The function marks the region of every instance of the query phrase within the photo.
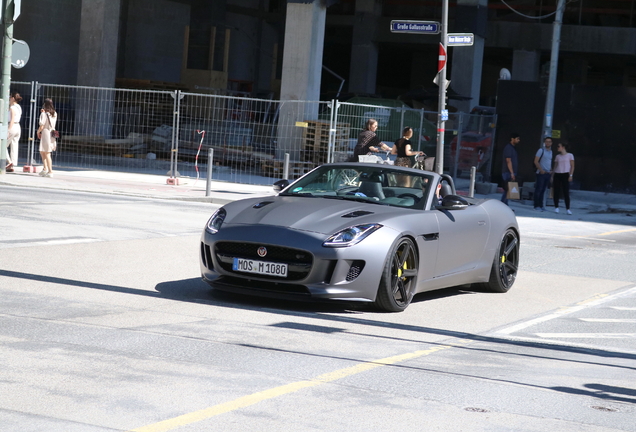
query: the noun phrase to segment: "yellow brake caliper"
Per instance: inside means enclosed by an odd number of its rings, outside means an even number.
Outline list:
[[[407,264],[405,261],[402,267],[403,268],[398,268],[398,275],[397,273],[398,278],[401,278],[403,273],[403,270],[407,270]]]

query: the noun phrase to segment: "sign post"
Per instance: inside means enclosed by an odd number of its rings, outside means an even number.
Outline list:
[[[0,98],[8,102],[10,94],[11,65],[13,30],[13,24],[15,13],[15,4],[14,0],[2,0],[0,26],[3,30],[2,47],[2,54],[0,90]],[[0,113],[0,174],[6,174],[7,156],[7,134],[8,130],[7,119],[7,110],[1,108]],[[19,8],[20,2],[17,3]]]
[[[443,162],[444,152],[445,120],[444,112],[446,112],[446,80],[447,49],[448,35],[447,31],[448,27],[448,0],[443,0],[442,7],[441,39],[439,52],[438,69],[438,78],[437,83],[439,87],[438,115],[437,130],[437,134],[436,169],[436,173],[443,174],[444,160]]]

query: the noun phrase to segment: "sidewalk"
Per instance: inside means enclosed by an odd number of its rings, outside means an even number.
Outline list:
[[[634,216],[634,222],[636,225],[636,195],[587,191],[577,190],[571,190],[570,195],[571,201],[570,206],[574,215],[589,214],[615,213],[630,214]],[[518,215],[538,216],[542,215],[546,216],[567,216],[564,201],[560,199],[560,211],[559,215],[554,212],[554,205],[552,199],[546,199],[546,211],[544,212],[534,210],[534,205],[533,200],[509,200],[510,207],[516,211]],[[455,180],[457,190],[462,191],[468,191],[469,187],[469,180],[461,178]],[[484,195],[479,194],[475,194],[475,198],[487,198],[501,200],[502,192],[497,193]]]
[[[245,198],[260,196],[275,195],[272,186],[252,185],[234,183],[212,180],[210,190],[210,195],[206,197],[206,179],[184,178],[179,178],[179,185],[167,185],[168,176],[91,170],[68,170],[60,169],[55,171],[53,177],[42,177],[37,174],[20,172],[16,171],[0,177],[0,185],[4,185],[97,193],[164,199],[206,202],[223,205],[229,202]]]
[[[222,205],[226,203],[244,198],[275,195],[272,186],[252,185],[213,180],[211,184],[210,195],[206,197],[206,179],[179,177],[179,185],[167,185],[168,176],[93,170],[69,170],[59,169],[52,178],[41,177],[37,174],[20,172],[8,173],[0,177],[0,185],[4,185],[111,194],[162,199],[207,202]],[[571,209],[575,214],[592,213],[623,213],[636,215],[636,195],[571,190]],[[510,205],[519,214],[528,211],[535,215],[555,214],[551,199],[547,203],[547,212],[534,212],[532,200],[511,200]],[[467,193],[469,186],[469,179],[456,179],[457,190]],[[490,198],[500,200],[501,193],[487,195],[475,194],[475,198]],[[561,210],[565,215],[565,206]],[[272,183],[277,179],[272,179]]]

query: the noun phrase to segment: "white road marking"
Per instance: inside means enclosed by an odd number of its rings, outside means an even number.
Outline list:
[[[636,323],[636,319],[613,319],[593,318],[579,318],[579,320],[587,322],[594,322],[613,323]]]
[[[70,244],[83,243],[98,242],[102,239],[92,238],[78,238],[74,239],[64,239],[44,241],[36,241],[31,244],[38,245],[55,245]]]
[[[611,306],[610,308],[618,310],[632,311],[636,311],[636,307],[625,307],[615,306]]]
[[[594,237],[574,236],[563,235],[557,234],[553,234],[537,232],[530,232],[526,234],[526,236],[530,235],[534,236],[543,237],[552,237],[569,239],[573,238],[580,239],[591,240],[605,242],[616,242],[616,240],[603,239]],[[602,233],[598,235],[603,235]]]
[[[567,307],[542,317],[536,318],[498,331],[495,333],[509,335],[513,333],[524,329],[533,325],[541,323],[592,307],[608,302],[620,297],[636,294],[636,286],[626,291],[612,295],[606,295],[602,294],[580,303],[575,306]]]
[[[542,338],[569,338],[592,339],[607,339],[632,338],[636,338],[636,333],[536,333],[535,335]]]

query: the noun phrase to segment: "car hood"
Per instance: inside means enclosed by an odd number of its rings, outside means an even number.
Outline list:
[[[417,210],[405,209],[383,205],[363,203],[347,200],[329,199],[318,197],[275,196],[271,197],[256,198],[238,201],[228,204],[224,208],[228,212],[223,225],[246,224],[250,225],[257,224],[279,226],[300,230],[328,234],[332,234],[338,230],[351,226],[367,223],[375,223],[390,224],[391,219]]]

